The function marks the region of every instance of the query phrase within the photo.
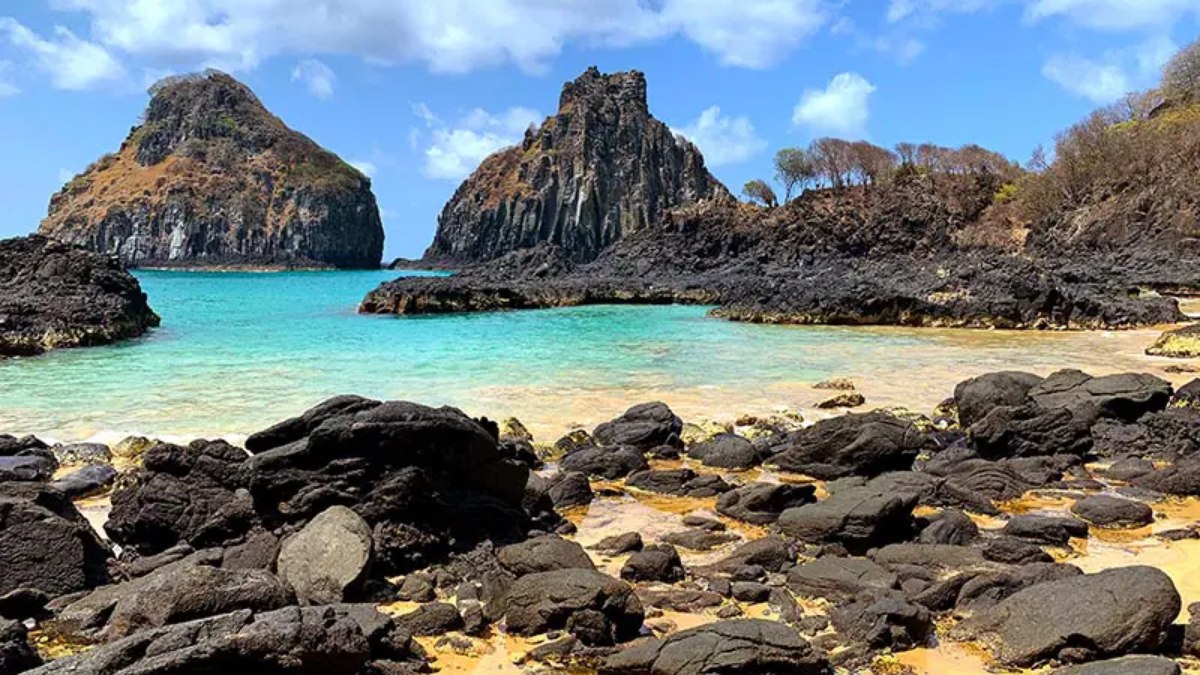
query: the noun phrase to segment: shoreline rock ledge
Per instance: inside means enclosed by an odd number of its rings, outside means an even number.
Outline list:
[[[159,325],[160,319],[149,306],[138,281],[111,258],[35,235],[0,241],[0,357],[33,356],[55,348],[101,345],[138,336]]]
[[[379,268],[385,234],[369,178],[269,112],[249,88],[227,74],[213,71],[167,78],[152,86],[143,122],[134,127],[117,152],[101,157],[53,196],[39,233],[115,257],[128,267],[315,268]]]

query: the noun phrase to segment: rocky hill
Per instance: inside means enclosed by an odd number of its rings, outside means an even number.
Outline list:
[[[116,153],[104,156],[54,194],[39,233],[117,257],[127,266],[216,266],[374,268],[380,264],[384,236],[381,221],[368,178],[270,113],[249,88],[224,73],[210,71],[203,74],[171,78],[156,84],[142,123],[134,128]]]
[[[515,250],[546,242],[561,246],[574,261],[591,261],[610,244],[657,221],[665,210],[701,200],[729,198],[729,193],[706,169],[700,152],[649,113],[645,76],[635,71],[603,75],[594,67],[563,87],[557,114],[527,132],[522,143],[490,156],[458,189],[441,214],[437,233],[424,258],[457,265],[488,261]]]
[[[137,280],[110,258],[34,235],[0,241],[0,357],[35,355],[54,348],[98,345],[137,336],[159,324],[159,318],[150,308]]]

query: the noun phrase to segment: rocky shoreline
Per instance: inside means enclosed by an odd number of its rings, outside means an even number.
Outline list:
[[[248,437],[244,449],[217,440],[175,445],[146,440],[48,447],[35,438],[0,437],[0,559],[7,561],[0,590],[0,672],[138,674],[243,670],[362,674],[470,671],[482,663],[528,672],[631,674],[907,672],[903,653],[960,642],[1006,668],[1062,667],[1061,672],[1171,673],[1200,657],[1200,589],[1185,581],[1194,569],[1105,563],[1101,553],[1110,541],[1184,552],[1200,537],[1194,514],[1200,511],[1200,380],[1176,388],[1150,374],[1092,376],[1064,370],[1047,377],[1003,371],[960,382],[949,400],[926,414],[893,409],[843,414],[807,424],[796,416],[741,417],[733,425],[687,424],[662,403],[641,404],[590,431],[578,430],[552,443],[537,443],[517,420],[474,419],[455,409],[341,396]],[[100,536],[79,514],[111,503]],[[848,400],[853,384],[830,380],[823,393]]]

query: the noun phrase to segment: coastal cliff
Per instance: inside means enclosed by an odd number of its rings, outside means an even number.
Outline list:
[[[151,88],[152,97],[141,124],[135,126],[116,153],[103,156],[52,197],[47,218],[41,223],[40,234],[119,258],[125,266],[236,267],[294,268],[299,267],[376,268],[381,261],[384,232],[369,178],[287,125],[268,111],[248,87],[222,72],[169,78]]]
[[[528,130],[521,144],[490,155],[458,189],[440,214],[437,233],[424,259],[458,265],[490,261],[512,251],[545,242],[558,245],[575,261],[590,261],[614,241],[652,225],[668,209],[703,200],[731,198],[727,190],[709,173],[697,148],[649,114],[645,75],[636,71],[602,75],[594,66],[562,89],[558,112],[537,128]]]
[[[159,318],[150,308],[137,280],[110,258],[34,235],[0,241],[0,359],[11,356],[33,356],[55,348],[99,345],[138,336],[159,324]]]

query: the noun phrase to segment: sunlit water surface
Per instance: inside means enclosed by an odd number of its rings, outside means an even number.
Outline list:
[[[346,393],[457,406],[474,415],[519,416],[539,437],[556,434],[575,424],[594,424],[641,400],[663,399],[685,417],[732,418],[741,413],[810,408],[821,396],[810,384],[835,375],[855,378],[872,405],[903,404],[925,410],[950,394],[954,383],[970,375],[1003,368],[1046,372],[1069,365],[1099,373],[1133,369],[1159,372],[1166,363],[1140,354],[1157,332],[1091,333],[1023,333],[918,329],[757,326],[709,318],[704,307],[599,306],[551,310],[430,317],[360,316],[354,310],[365,292],[399,272],[225,273],[142,271],[137,274],[164,323],[143,339],[108,347],[60,351],[41,357],[0,362],[0,432],[33,433],[58,440],[112,439],[133,433],[170,437],[241,437],[331,396]]]

